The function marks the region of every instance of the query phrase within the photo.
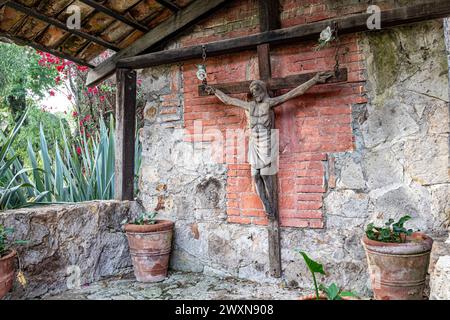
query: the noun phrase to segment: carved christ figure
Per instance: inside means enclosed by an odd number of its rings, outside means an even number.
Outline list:
[[[229,96],[218,89],[211,86],[206,86],[205,91],[209,94],[215,94],[224,104],[236,106],[245,109],[247,113],[250,132],[248,158],[251,168],[251,173],[256,189],[258,195],[262,201],[267,215],[272,219],[275,215],[277,203],[273,203],[276,181],[274,178],[278,170],[278,143],[271,132],[274,127],[274,108],[289,100],[302,95],[313,86],[319,83],[324,83],[334,74],[330,73],[318,73],[310,80],[300,85],[296,88],[281,96],[272,98],[269,96],[266,83],[259,80],[253,81],[250,86],[250,91],[254,100],[248,102],[235,98]]]

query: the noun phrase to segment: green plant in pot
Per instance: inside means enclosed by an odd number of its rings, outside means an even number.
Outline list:
[[[301,300],[346,300],[356,298],[355,294],[349,291],[343,291],[334,283],[328,286],[323,284],[318,284],[317,281],[316,274],[326,275],[322,264],[312,259],[304,252],[300,251],[300,253],[304,260],[308,268],[311,273],[314,285],[315,294],[306,296],[301,298]]]
[[[11,247],[15,244],[25,244],[29,242],[20,240],[13,241],[9,241],[7,237],[15,231],[11,228],[7,228],[0,224],[0,299],[4,297],[11,289],[13,285],[15,270],[15,261],[17,256],[17,252]],[[25,278],[20,270],[17,276],[20,283],[24,286],[26,282]]]
[[[167,277],[173,234],[174,224],[172,221],[156,219],[157,212],[143,212],[140,216],[130,223],[125,224],[124,228],[127,236],[135,275],[138,282],[157,282],[162,281]]]
[[[372,223],[368,224],[362,242],[365,249],[371,279],[372,289],[376,300],[419,300],[423,299],[423,292],[430,259],[430,255],[433,242],[431,238],[423,233],[406,228],[405,224],[412,218],[407,215],[402,217],[396,222],[391,218],[382,226],[376,226]]]

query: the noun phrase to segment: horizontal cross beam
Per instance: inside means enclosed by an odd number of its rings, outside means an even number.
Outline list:
[[[205,46],[208,56],[214,56],[247,50],[251,50],[264,43],[275,44],[289,43],[308,40],[317,40],[321,32],[329,26],[337,25],[339,34],[347,34],[366,31],[372,31],[367,28],[367,22],[371,15],[367,13],[362,13],[340,18],[328,20],[281,29],[225,40],[205,44]],[[450,1],[446,0],[437,0],[424,4],[414,5],[383,11],[381,13],[381,17],[382,29],[417,22],[446,17],[450,15]],[[161,51],[138,56],[121,59],[117,64],[117,67],[139,69],[165,64],[176,63],[193,59],[197,59],[202,57],[203,50],[202,45],[197,45],[179,49]]]
[[[149,30],[148,26],[143,25],[136,21],[116,12],[113,10],[95,1],[89,0],[79,0],[82,2],[92,7],[98,11],[103,13],[132,27],[140,31],[144,32],[148,32]]]
[[[91,35],[85,32],[74,29],[71,29],[65,24],[56,19],[47,16],[35,10],[20,4],[16,2],[11,0],[6,3],[6,5],[29,16],[33,17],[40,20],[64,30],[72,34],[74,34],[92,42],[96,43],[104,47],[115,51],[119,51],[119,48],[97,37]]]
[[[291,89],[296,87],[301,84],[306,82],[313,78],[317,73],[307,73],[305,74],[301,74],[288,76],[283,78],[273,78],[266,81],[267,83],[268,90],[274,90]],[[218,89],[227,94],[231,94],[250,93],[249,88],[252,81],[244,81],[242,82],[237,82],[221,84],[211,84],[214,88]],[[333,83],[346,82],[348,78],[348,70],[342,67],[336,75],[328,79],[326,83]],[[205,86],[201,84],[198,88],[199,96],[207,96],[209,95],[205,90]]]

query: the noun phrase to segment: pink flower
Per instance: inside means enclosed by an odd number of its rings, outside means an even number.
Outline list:
[[[89,122],[91,119],[91,115],[89,114],[85,116],[84,121]]]
[[[86,72],[89,68],[85,66],[78,66],[77,64],[77,69],[82,72]]]
[[[72,114],[72,115],[74,118],[78,116],[78,114],[75,110]]]
[[[59,84],[60,80],[61,82],[61,77],[59,76],[58,75],[55,79],[55,83],[58,84]]]
[[[52,90],[49,91],[50,96],[55,96],[55,92]]]
[[[103,102],[105,101],[105,96],[103,95],[101,96],[100,97],[100,101]]]
[[[82,152],[81,147],[78,146],[76,150],[77,154],[80,156]]]
[[[95,95],[99,93],[99,91],[98,87],[92,87],[94,88],[89,87],[88,90],[88,92]]]

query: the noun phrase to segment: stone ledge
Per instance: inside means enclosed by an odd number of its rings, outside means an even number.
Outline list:
[[[9,299],[38,297],[47,294],[54,294],[62,292],[77,284],[83,285],[99,280],[104,277],[113,276],[128,270],[131,264],[126,237],[121,229],[121,222],[128,217],[135,207],[135,202],[105,201],[95,201],[75,204],[60,204],[5,211],[0,214],[0,223],[15,229],[14,239],[29,240],[29,244],[17,247],[23,272],[28,282],[27,286],[23,288],[16,283]]]

